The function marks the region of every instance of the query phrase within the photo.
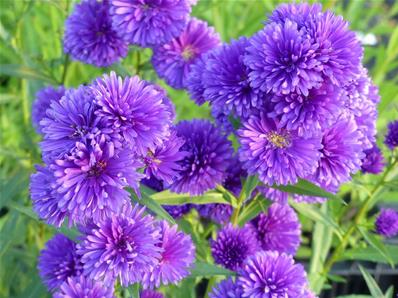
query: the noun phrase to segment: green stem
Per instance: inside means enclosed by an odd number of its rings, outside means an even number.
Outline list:
[[[235,208],[231,217],[231,220],[232,224],[236,226],[238,224],[238,220],[239,214],[243,204],[244,200],[244,195],[242,191],[240,195],[238,198],[237,203],[237,207]]]
[[[66,55],[65,58],[63,66],[63,72],[61,80],[61,85],[64,85],[66,77],[69,64],[69,55]]]

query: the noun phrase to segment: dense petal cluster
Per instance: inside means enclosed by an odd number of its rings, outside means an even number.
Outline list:
[[[163,294],[152,290],[146,289],[147,290],[142,290],[139,297],[142,298],[164,298],[164,296]]]
[[[375,224],[377,233],[386,237],[393,237],[397,235],[398,235],[398,211],[391,208],[387,208],[389,209],[383,209],[377,218]]]
[[[114,298],[113,289],[112,287],[105,287],[102,283],[94,281],[82,275],[79,276],[71,277],[66,280],[61,286],[59,290],[54,294],[54,298],[80,298],[84,297],[97,298]]]
[[[128,45],[119,34],[119,30],[112,29],[112,21],[109,12],[109,2],[106,0],[96,1],[98,0],[83,0],[80,4],[76,4],[72,13],[67,19],[65,23],[64,51],[69,54],[75,59],[88,64],[92,64],[98,67],[106,67],[116,62],[121,58],[126,56],[128,51]]]
[[[178,219],[185,215],[186,214],[191,210],[192,206],[191,204],[184,204],[182,205],[174,205],[176,206],[170,205],[165,205],[161,206],[175,219]]]
[[[206,219],[208,219],[219,224],[224,224],[228,222],[229,221],[232,214],[233,210],[232,206],[228,204],[216,203],[212,203],[214,204],[209,204],[197,205],[196,208],[200,216]]]
[[[384,159],[381,151],[377,145],[373,143],[373,147],[364,151],[365,156],[362,160],[361,171],[364,173],[378,174],[382,172],[384,168]]]
[[[385,137],[385,144],[392,150],[398,147],[398,120],[397,120],[388,124],[388,131]]]
[[[242,290],[239,285],[236,284],[232,279],[233,278],[229,278],[225,280],[216,285],[209,294],[209,298],[241,298],[242,296]]]

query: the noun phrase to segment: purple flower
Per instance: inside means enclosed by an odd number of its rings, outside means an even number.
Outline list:
[[[364,151],[365,155],[365,156],[362,160],[361,170],[364,173],[378,174],[382,172],[384,167],[384,161],[383,156],[381,151],[376,144],[373,144],[373,147]]]
[[[283,253],[281,254],[275,251],[262,251],[247,259],[240,276],[238,279],[238,283],[242,288],[242,297],[291,297],[304,298],[304,294],[307,284],[306,274],[302,265],[294,263],[292,256]]]
[[[73,220],[79,222],[83,222],[88,219],[100,220],[105,216],[109,216],[111,212],[118,212],[125,202],[129,200],[129,193],[123,188],[130,186],[138,192],[138,181],[143,175],[137,172],[137,168],[141,166],[134,155],[128,150],[116,150],[112,142],[107,142],[103,136],[101,138],[88,144],[78,142],[75,149],[71,153],[66,155],[61,159],[56,159],[49,169],[54,170],[54,176],[56,177],[57,191],[60,195],[58,206],[62,211],[69,212]]]
[[[186,214],[192,209],[192,205],[190,204],[186,204],[182,205],[162,205],[162,206],[174,219],[178,219],[185,215]]]
[[[171,190],[178,193],[188,193],[192,195],[201,195],[206,191],[213,188],[224,181],[225,177],[225,172],[232,155],[233,149],[231,144],[223,134],[213,125],[207,120],[200,120],[196,119],[191,121],[183,121],[177,124],[176,129],[178,136],[184,138],[185,143],[180,149],[189,153],[180,163],[181,169],[179,175],[171,185]]]
[[[215,286],[209,294],[209,298],[241,298],[242,296],[242,289],[231,279],[233,278],[229,278],[227,279],[222,281]]]
[[[242,178],[246,178],[247,177],[247,173],[246,172],[242,167],[242,165],[239,160],[238,155],[233,155],[230,160],[229,163],[228,167],[226,170],[226,176],[224,181],[222,184],[226,189],[236,196],[239,196],[240,193],[242,188]]]
[[[154,48],[152,63],[158,75],[165,80],[167,84],[174,88],[181,89],[187,87],[187,80],[190,70],[191,65],[203,54],[219,45],[220,41],[219,35],[215,32],[213,27],[209,27],[207,23],[192,17],[191,19],[180,36],[165,44]]]
[[[81,256],[82,261],[84,265],[84,274],[89,277],[95,280],[103,280],[105,284],[110,285],[119,277],[122,287],[142,280],[143,273],[150,271],[157,264],[160,257],[161,249],[159,246],[159,232],[156,228],[153,220],[151,216],[143,215],[144,209],[137,206],[133,208],[127,203],[119,213],[100,221],[83,239],[78,246],[78,252]]]
[[[238,132],[241,146],[240,151],[240,159],[247,170],[249,174],[258,174],[261,181],[270,185],[275,184],[292,184],[296,183],[298,177],[303,177],[315,171],[319,157],[319,149],[321,148],[320,139],[317,137],[305,138],[298,136],[296,131],[291,131],[278,128],[278,122],[261,114],[260,116],[252,115],[247,122],[243,123],[243,127]]]
[[[141,184],[157,192],[160,192],[164,190],[164,182],[152,176],[144,178],[140,182]]]
[[[164,298],[163,294],[152,290],[146,289],[148,290],[142,290],[140,293],[140,298]]]
[[[110,76],[105,75],[97,80],[92,89],[96,99],[96,103],[99,108],[95,113],[107,123],[107,127],[120,134],[121,139],[125,140],[129,145],[140,154],[145,155],[148,149],[153,150],[162,143],[164,139],[168,136],[171,123],[173,117],[169,106],[166,102],[164,91],[159,87],[142,80],[137,76],[131,77],[127,77],[123,80],[121,77],[117,77],[115,73],[111,71]]]
[[[104,287],[100,282],[96,282],[84,276],[80,275],[72,278],[68,278],[61,286],[59,291],[54,294],[54,298],[81,298],[85,297],[94,298],[114,298],[113,289],[112,287]]]
[[[314,180],[320,184],[324,188],[330,188],[334,191],[338,188],[340,184],[348,181],[352,178],[349,176],[360,169],[363,157],[364,157],[361,139],[363,135],[358,129],[353,117],[347,120],[339,120],[334,124],[323,132],[321,155],[319,162],[319,165],[314,174]]]
[[[287,94],[294,92],[307,96],[311,88],[316,88],[320,86],[322,81],[322,67],[321,62],[316,55],[316,51],[319,45],[311,39],[304,28],[299,28],[296,22],[286,19],[283,24],[277,23],[270,23],[250,39],[250,45],[247,49],[247,53],[245,57],[245,63],[250,69],[249,77],[252,87],[267,92],[271,91],[278,94]]]
[[[76,245],[72,240],[61,234],[57,234],[46,243],[46,247],[40,253],[38,264],[40,275],[46,285],[47,285],[48,289],[52,291],[58,288],[67,278],[80,275],[82,269],[82,265],[76,252]]]
[[[300,244],[301,226],[296,213],[289,205],[274,203],[269,208],[267,214],[262,213],[253,220],[251,222],[257,237],[261,245],[264,250],[272,250],[293,255],[296,253]]]
[[[152,176],[158,179],[163,181],[168,184],[172,184],[174,177],[176,177],[181,169],[181,165],[179,163],[188,153],[180,150],[184,143],[184,139],[177,136],[176,132],[173,130],[168,138],[159,146],[153,151],[148,151],[147,156],[143,158],[146,166],[145,173],[148,176]]]
[[[111,0],[111,12],[114,29],[121,33],[125,40],[129,42],[143,47],[159,45],[165,44],[173,38],[177,37],[184,29],[188,21],[192,3],[188,0]]]
[[[200,216],[207,219],[211,220],[219,224],[224,224],[228,222],[229,221],[233,211],[233,209],[231,205],[219,203],[213,203],[215,204],[210,204],[196,205],[196,208]]]
[[[157,264],[152,270],[144,275],[142,282],[145,288],[159,287],[161,285],[167,285],[171,283],[176,284],[189,274],[189,269],[195,258],[195,248],[191,239],[190,236],[184,234],[183,232],[177,231],[177,225],[171,226],[165,221],[159,222],[161,238],[160,241],[161,255]]]
[[[210,51],[205,53],[196,59],[194,63],[192,63],[187,77],[186,84],[186,88],[189,93],[191,99],[199,106],[204,104],[207,100],[204,95],[205,88],[203,83],[203,79],[204,71],[206,66],[207,58],[214,51]]]
[[[280,4],[272,13],[269,17],[267,23],[277,22],[276,23],[284,24],[286,20],[290,20],[296,22],[300,28],[305,25],[315,16],[322,12],[322,8],[321,4],[295,3],[290,4]]]
[[[234,271],[238,271],[246,258],[256,253],[259,249],[259,244],[255,238],[256,236],[251,229],[245,227],[241,228],[232,226],[232,224],[229,224],[222,229],[218,231],[217,236],[215,240],[210,240],[210,243],[212,255],[216,264],[219,264],[226,268]]]
[[[65,93],[65,89],[62,85],[56,88],[49,86],[42,89],[37,92],[36,97],[32,105],[32,123],[38,133],[42,133],[42,129],[40,126],[40,122],[46,115],[46,111],[50,106],[52,101],[58,102],[62,97]]]
[[[253,89],[249,83],[249,72],[243,61],[245,50],[249,45],[248,38],[242,37],[238,40],[232,40],[230,44],[226,44],[211,52],[206,62],[206,68],[201,70],[203,73],[203,78],[205,89],[203,97],[210,101],[213,106],[216,106],[225,111],[227,114],[232,112],[235,115],[247,118],[250,114],[252,109],[261,106],[264,99],[264,94]]]
[[[387,208],[389,209],[382,209],[379,215],[376,220],[375,224],[377,233],[385,237],[389,238],[398,235],[398,212],[391,208]]]
[[[392,150],[396,147],[398,146],[398,120],[391,122],[388,125],[388,131],[385,137],[384,143]]]
[[[88,64],[92,64],[98,67],[105,67],[117,62],[121,58],[126,56],[128,51],[128,44],[122,39],[117,30],[112,29],[112,21],[109,14],[109,6],[107,0],[102,1],[92,0],[83,0],[80,4],[76,4],[72,13],[67,19],[65,24],[64,51],[69,54],[75,59]]]
[[[61,197],[54,189],[56,184],[54,174],[47,166],[44,167],[36,164],[37,173],[31,175],[30,181],[30,185],[29,189],[34,211],[38,214],[39,218],[45,220],[49,224],[59,227],[62,225],[65,219],[69,214],[67,211],[62,211],[58,206]]]
[[[258,186],[256,189],[267,199],[280,204],[286,204],[288,201],[288,193],[281,191],[277,189],[271,188],[264,186]]]

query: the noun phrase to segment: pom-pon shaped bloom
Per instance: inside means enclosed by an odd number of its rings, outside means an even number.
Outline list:
[[[81,256],[82,263],[84,264],[83,271],[85,275],[95,280],[103,280],[106,285],[111,285],[116,279],[120,279],[121,286],[125,286],[142,280],[143,274],[150,271],[158,262],[162,250],[159,246],[160,237],[159,232],[156,228],[152,217],[143,215],[144,209],[136,206],[134,208],[126,204],[118,215],[116,214],[99,222],[95,226],[92,230],[87,233],[78,246],[78,252]]]
[[[389,238],[398,235],[398,211],[395,210],[391,208],[387,208],[389,209],[382,209],[382,210],[376,220],[375,224],[377,233],[381,235]]]
[[[212,298],[241,298],[242,296],[242,290],[239,285],[236,284],[232,279],[233,278],[229,278],[227,279],[220,282],[220,283],[213,287],[212,291],[209,293],[209,297]]]
[[[281,254],[275,251],[261,251],[251,257],[246,261],[239,277],[238,282],[242,288],[242,297],[303,297],[307,284],[306,274],[302,265],[296,264],[291,256],[283,253]]]
[[[388,125],[388,129],[387,133],[385,137],[385,143],[388,147],[390,150],[394,150],[398,145],[398,120],[391,122]]]
[[[191,99],[199,106],[204,104],[207,100],[204,94],[205,90],[205,87],[203,82],[204,78],[203,76],[206,65],[207,59],[211,55],[212,51],[205,53],[198,58],[195,62],[191,64],[190,70],[186,82],[186,88],[189,94]]]
[[[176,284],[189,274],[189,269],[195,258],[195,248],[191,239],[190,236],[184,234],[183,232],[177,231],[177,225],[171,226],[165,221],[161,221],[159,224],[161,237],[160,240],[161,255],[157,264],[150,272],[144,275],[142,283],[146,288],[158,287],[161,285],[167,285],[171,283]]]
[[[256,236],[251,229],[245,227],[241,228],[232,226],[232,224],[229,224],[222,229],[218,231],[216,239],[210,241],[212,255],[216,263],[221,265],[226,268],[234,271],[238,271],[247,257],[256,253],[259,249],[259,245],[255,238]]]
[[[116,62],[121,58],[126,56],[128,51],[128,45],[119,34],[119,30],[112,29],[112,21],[109,12],[109,5],[107,0],[100,1],[94,0],[83,0],[80,4],[76,4],[72,13],[67,19],[65,24],[64,51],[69,54],[75,59],[85,63],[94,65],[98,67],[106,67]]]
[[[115,298],[112,287],[106,287],[99,282],[94,281],[82,275],[69,278],[62,284],[58,292],[54,293],[54,298],[81,298],[85,297],[94,298]]]
[[[165,205],[161,206],[175,219],[179,219],[180,218],[186,214],[191,210],[192,206],[191,204],[186,204],[182,205]]]
[[[201,55],[205,53],[219,45],[220,41],[219,35],[215,32],[213,27],[209,27],[206,22],[194,18],[191,19],[180,36],[165,44],[154,48],[152,63],[159,76],[165,80],[167,84],[174,88],[181,89],[186,87],[191,65],[197,61]]]
[[[313,17],[321,13],[322,11],[322,5],[317,3],[313,4],[303,3],[285,3],[277,6],[276,8],[269,17],[267,23],[271,23],[273,22],[283,24],[288,20],[294,21],[298,24],[299,28],[303,27]]]
[[[228,222],[229,221],[232,214],[233,210],[232,206],[228,204],[216,203],[212,204],[208,204],[196,205],[196,208],[200,216],[207,219],[219,224],[224,224]]]
[[[381,151],[376,144],[373,144],[373,147],[364,151],[365,156],[362,160],[361,171],[364,173],[378,174],[382,172],[384,167],[384,159]]]
[[[269,208],[267,214],[262,213],[251,222],[251,224],[254,228],[255,233],[261,245],[264,250],[272,250],[293,255],[296,253],[300,244],[301,226],[296,213],[289,205],[274,203]]]
[[[72,240],[61,234],[57,234],[46,243],[46,247],[42,250],[39,257],[38,266],[39,272],[42,279],[50,290],[55,290],[70,277],[80,275],[82,269],[82,265],[79,257],[76,252],[76,245]]]

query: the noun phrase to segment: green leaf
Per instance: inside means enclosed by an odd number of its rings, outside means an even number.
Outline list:
[[[357,228],[367,242],[379,252],[392,267],[394,267],[394,262],[386,248],[382,242],[374,235],[370,233],[364,228],[360,226],[357,227]]]
[[[361,272],[365,280],[371,294],[373,298],[380,298],[384,297],[383,293],[372,276],[360,265],[358,265]]]
[[[270,205],[271,205],[272,201],[268,200],[261,196],[258,196],[253,200],[246,206],[243,209],[238,218],[238,226],[242,226],[247,222],[255,217],[260,213],[266,211]]]
[[[236,275],[236,273],[232,271],[223,268],[215,265],[202,262],[196,262],[193,269],[191,271],[191,275],[190,273],[189,278],[203,277],[211,277],[216,275],[227,276],[232,276]]]
[[[259,181],[257,176],[248,176],[244,182],[242,188],[240,195],[240,197],[245,199],[249,198],[252,192],[256,187],[259,183]]]
[[[380,251],[372,246],[367,247],[363,248],[362,247],[346,250],[340,260],[360,260],[373,262],[378,263],[388,263],[384,256],[380,253]],[[387,251],[388,255],[390,255],[395,265],[398,264],[398,246],[394,245],[386,245],[384,246]]]
[[[390,286],[387,290],[384,296],[386,298],[393,298],[394,292],[394,286]]]
[[[23,65],[11,64],[3,64],[1,65],[0,66],[0,74],[12,76],[27,79],[43,81],[49,83],[53,84],[57,84],[56,80],[48,75],[44,74],[37,70]]]
[[[127,297],[134,298],[140,298],[139,292],[140,290],[140,285],[139,283],[135,283],[126,288],[126,290],[129,296]]]
[[[342,296],[338,296],[337,298],[372,298],[372,296],[366,295],[346,295]]]
[[[333,199],[337,197],[335,195],[324,190],[318,186],[306,180],[300,179],[299,179],[298,183],[294,185],[273,185],[269,187],[280,190],[288,193],[304,195],[319,197]]]
[[[231,204],[224,197],[222,193],[215,191],[210,191],[201,196],[191,196],[188,194],[178,194],[168,191],[170,190],[166,190],[161,192],[151,195],[151,198],[158,203],[162,205],[181,205],[190,203],[191,204],[203,204],[216,203]]]

